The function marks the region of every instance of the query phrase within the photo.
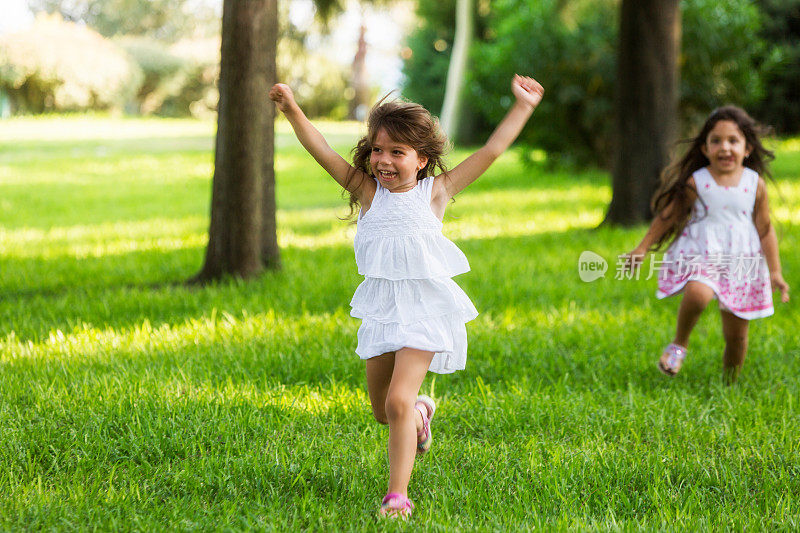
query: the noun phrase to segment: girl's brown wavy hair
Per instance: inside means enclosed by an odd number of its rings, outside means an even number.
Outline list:
[[[651,207],[654,214],[665,219],[672,218],[673,212],[665,213],[666,208],[675,201],[673,209],[678,209],[678,215],[671,226],[650,249],[657,252],[664,244],[670,245],[683,230],[692,218],[693,205],[689,198],[689,191],[698,192],[687,182],[694,172],[709,165],[711,161],[703,154],[702,149],[710,132],[718,122],[725,120],[735,122],[743,135],[750,150],[749,156],[744,159],[743,165],[755,171],[760,175],[772,179],[768,163],[774,159],[774,153],[763,146],[760,138],[770,132],[769,128],[760,125],[741,108],[729,105],[715,109],[709,116],[697,136],[680,142],[691,145],[683,157],[665,169],[661,176],[661,183],[652,200]],[[705,203],[700,199],[701,202],[705,209]]]
[[[351,189],[350,184],[358,175],[361,180],[374,176],[370,164],[370,155],[378,132],[383,129],[392,141],[410,146],[420,155],[428,158],[427,165],[417,172],[417,181],[435,174],[436,170],[446,174],[447,170],[443,158],[450,148],[448,139],[441,129],[438,120],[419,104],[398,100],[385,101],[389,95],[385,95],[371,110],[367,122],[367,134],[360,139],[352,151],[352,169],[347,178],[345,189]],[[350,214],[345,218],[352,218],[360,207],[360,203],[354,194],[350,192],[349,199]]]

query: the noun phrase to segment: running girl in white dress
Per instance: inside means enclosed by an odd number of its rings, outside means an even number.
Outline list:
[[[648,251],[657,249],[666,242],[671,241],[660,268],[657,297],[662,298],[682,292],[683,296],[678,314],[676,334],[661,356],[657,367],[666,374],[674,375],[679,371],[686,355],[690,334],[705,307],[715,297],[719,302],[725,346],[723,365],[726,381],[730,383],[736,379],[745,359],[749,320],[773,315],[772,290],[780,290],[782,302],[787,302],[789,287],[782,277],[776,234],[771,222],[765,181],[760,175],[770,177],[768,163],[774,155],[761,144],[758,124],[743,110],[733,106],[726,106],[716,110],[710,115],[698,136],[693,139],[687,153],[664,173],[661,188],[654,198],[653,209],[656,215],[644,239],[628,256],[631,266],[636,267]]]
[[[470,300],[451,278],[470,269],[464,254],[441,233],[444,211],[451,198],[479,177],[514,141],[543,96],[543,87],[532,78],[515,76],[510,87],[516,102],[483,147],[448,172],[441,161],[448,141],[429,112],[417,104],[394,101],[378,103],[369,114],[367,135],[354,148],[352,166],[332,149],[299,108],[288,85],[276,84],[268,94],[289,121],[301,143],[317,161],[351,196],[351,209],[360,206],[354,245],[358,270],[365,278],[351,301],[353,316],[362,319],[356,352],[366,363],[367,386],[374,416],[378,422],[389,425],[388,455],[390,464],[388,490],[381,504],[380,514],[407,519],[414,508],[406,493],[416,454],[427,452],[431,443],[430,421],[436,408],[431,398],[417,395],[427,371],[450,373],[465,367],[467,348],[465,323],[478,315]]]

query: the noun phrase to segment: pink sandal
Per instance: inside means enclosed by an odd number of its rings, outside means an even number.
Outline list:
[[[379,513],[380,517],[395,518],[399,518],[405,521],[409,519],[413,511],[414,505],[412,501],[405,496],[397,493],[389,493],[383,498]]]
[[[436,406],[433,400],[429,397],[425,395],[419,395],[416,400],[415,407],[421,414],[423,424],[421,429],[418,433],[417,455],[426,454],[430,449],[432,442],[432,434],[430,424],[436,410]]]
[[[662,355],[658,363],[659,370],[663,373],[670,376],[675,376],[679,371],[687,354],[686,348],[674,343],[670,343],[664,350]]]

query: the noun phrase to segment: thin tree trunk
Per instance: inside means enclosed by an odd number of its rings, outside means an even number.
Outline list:
[[[366,31],[366,27],[362,14],[362,23],[360,27],[359,38],[357,48],[352,65],[351,85],[354,91],[354,96],[349,105],[348,118],[352,120],[364,120],[368,111],[369,99],[369,84],[367,76],[366,62],[367,44],[365,37]]]
[[[629,225],[651,219],[650,200],[657,186],[661,170],[669,163],[669,151],[676,138],[678,120],[677,113],[678,79],[677,59],[680,45],[680,15],[679,0],[622,0],[619,35],[616,116],[617,137],[613,173],[613,197],[604,223]]]
[[[272,168],[271,150],[264,150],[270,140],[269,113],[266,96],[269,81],[274,78],[274,70],[270,72],[268,66],[275,61],[268,44],[275,38],[274,9],[275,0],[223,0],[221,64],[219,83],[218,128],[216,142],[209,239],[204,266],[194,281],[205,281],[229,275],[247,278],[257,275],[262,269],[262,220],[263,176],[265,168]]]
[[[473,0],[456,0],[456,24],[453,48],[449,64],[444,99],[441,116],[441,124],[445,133],[453,140],[457,135],[463,99],[462,94],[469,49],[474,32],[473,25]]]

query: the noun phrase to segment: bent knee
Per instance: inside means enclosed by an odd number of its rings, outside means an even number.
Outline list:
[[[387,396],[385,406],[385,412],[388,420],[397,419],[401,419],[410,414],[413,409],[414,397],[406,397],[402,395],[389,393]]]
[[[373,416],[377,422],[383,425],[388,425],[388,418],[385,409],[378,409],[373,406],[372,411]]]
[[[689,282],[684,289],[684,298],[693,304],[703,308],[714,298],[714,292],[711,288],[704,284],[699,282]]]
[[[748,338],[747,334],[735,333],[728,334],[724,334],[724,338],[727,345],[732,346],[747,347],[748,342]]]

